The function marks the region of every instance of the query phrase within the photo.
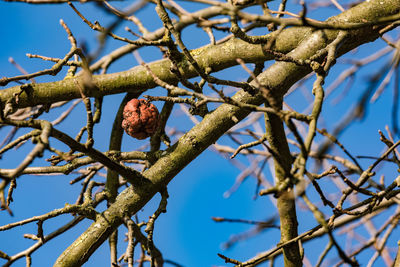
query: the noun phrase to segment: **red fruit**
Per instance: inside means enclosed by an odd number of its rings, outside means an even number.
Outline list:
[[[154,134],[158,127],[159,121],[159,113],[155,105],[146,100],[142,99],[131,99],[125,106],[123,112],[123,116],[122,127],[128,135],[138,139],[144,139]]]

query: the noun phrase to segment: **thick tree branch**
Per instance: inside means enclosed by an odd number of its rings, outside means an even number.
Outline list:
[[[280,218],[281,239],[280,242],[283,243],[296,237],[298,234],[297,226],[298,226],[295,203],[295,198],[292,186],[288,187],[285,183],[290,176],[290,172],[292,165],[292,158],[287,141],[283,123],[275,114],[267,113],[265,119],[266,135],[271,148],[271,152],[274,156],[275,176],[276,188],[282,188],[278,193],[277,206]],[[298,266],[302,266],[302,260],[298,244],[295,242],[283,248],[284,262],[286,267]]]
[[[202,69],[210,68],[214,71],[218,71],[238,64],[235,58],[241,58],[247,62],[260,62],[273,59],[271,55],[263,53],[261,45],[254,45],[248,44],[240,40],[232,40],[223,44],[214,46],[208,46],[191,51],[191,53]],[[64,100],[76,99],[81,97],[80,92],[76,85],[78,81],[79,77],[55,82],[33,84],[28,87],[21,94],[21,86],[16,86],[0,91],[0,103],[5,103],[15,95],[20,93],[18,103],[16,107],[20,108],[28,106],[34,106],[40,104],[46,104]],[[126,92],[142,92],[146,90],[157,86],[153,78],[143,66],[137,66],[130,70],[111,74],[93,75],[93,82],[96,86],[96,89],[91,91],[85,91],[85,95],[89,97],[97,96],[101,96]],[[168,58],[148,64],[154,74],[162,80],[171,84],[178,82],[177,77],[169,70],[172,66]],[[274,48],[283,53],[288,52],[296,46],[300,37],[310,31],[309,29],[300,30],[300,36],[292,38],[289,32],[282,33],[276,42],[281,44],[281,46]],[[185,78],[189,78],[197,76],[197,72],[191,67],[189,62],[183,58],[179,64],[181,71]],[[284,43],[292,39],[292,42]],[[217,61],[213,60],[216,58],[220,59]],[[282,43],[277,41],[282,39]]]
[[[273,59],[273,56],[262,49],[262,45],[249,44],[238,39],[234,39],[219,45],[207,46],[190,51],[192,55],[202,70],[210,69],[215,72],[238,64],[236,59],[240,57],[243,61],[252,63],[261,62]],[[0,101],[3,107],[8,100],[12,99],[15,94],[19,94],[18,103],[15,104],[15,108],[19,108],[41,104],[47,104],[55,102],[80,98],[81,96],[79,89],[76,85],[78,81],[79,77],[72,79],[68,79],[56,82],[32,84],[21,92],[21,86],[16,86],[0,91]],[[130,70],[111,74],[93,75],[93,82],[97,87],[84,94],[88,97],[95,97],[126,92],[140,92],[157,86],[153,78],[146,70],[143,66],[137,66]],[[269,35],[271,38],[275,39],[274,44],[270,49],[282,53],[286,53],[295,48],[299,43],[303,39],[310,34],[312,28],[304,27],[294,27],[274,32]],[[171,66],[169,59],[159,60],[148,65],[154,74],[162,80],[172,84],[178,81],[177,77],[169,70]],[[357,10],[352,9],[329,20],[332,22],[357,22],[363,19],[359,15]],[[179,65],[181,72],[186,78],[196,77],[197,72],[183,56]],[[363,18],[370,21],[380,18],[378,11],[374,13],[369,10],[364,10],[371,13],[369,18]],[[353,40],[355,43],[360,44],[357,40]],[[370,41],[375,39],[372,35]],[[388,4],[389,7],[396,4]],[[363,44],[366,40],[363,37]],[[332,29],[332,33],[337,32]],[[359,29],[363,31],[367,29]]]

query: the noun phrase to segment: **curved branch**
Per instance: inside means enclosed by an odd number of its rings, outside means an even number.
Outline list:
[[[253,45],[237,39],[236,38],[219,45],[207,46],[197,49],[191,51],[192,56],[203,70],[210,69],[214,72],[231,67],[238,64],[236,59],[239,58],[246,62],[261,62],[273,59],[272,55],[264,52],[261,45]],[[80,77],[77,77],[55,82],[31,84],[22,90],[20,86],[16,86],[0,91],[0,103],[7,103],[14,95],[19,94],[18,104],[14,108],[19,108],[41,104],[47,104],[59,101],[70,100],[82,97],[76,85]],[[85,91],[86,97],[95,97],[126,92],[134,92],[139,93],[157,86],[153,78],[143,66],[137,66],[130,70],[111,74],[93,75],[93,83],[97,86],[94,89]],[[276,37],[275,44],[271,49],[275,50],[282,53],[287,53],[298,45],[298,42],[311,32],[311,28],[297,28],[284,30]],[[178,78],[169,70],[172,65],[168,59],[164,59],[148,64],[154,74],[162,80],[170,84],[178,83]],[[183,56],[182,59],[178,64],[185,78],[191,78],[198,75],[194,68],[190,67],[190,63]],[[277,33],[270,33],[271,37]]]

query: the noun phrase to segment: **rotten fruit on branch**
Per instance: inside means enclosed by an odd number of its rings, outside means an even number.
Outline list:
[[[144,99],[138,99],[134,98],[129,101],[124,107],[123,116],[122,127],[127,134],[137,139],[141,140],[153,135],[156,131],[158,127],[159,123],[159,114],[158,110],[155,105]]]

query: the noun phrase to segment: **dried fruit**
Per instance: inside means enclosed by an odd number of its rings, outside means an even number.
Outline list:
[[[159,114],[158,110],[155,105],[144,99],[131,99],[125,106],[123,112],[123,116],[122,127],[128,135],[138,139],[144,139],[154,134],[158,127],[159,121]]]

